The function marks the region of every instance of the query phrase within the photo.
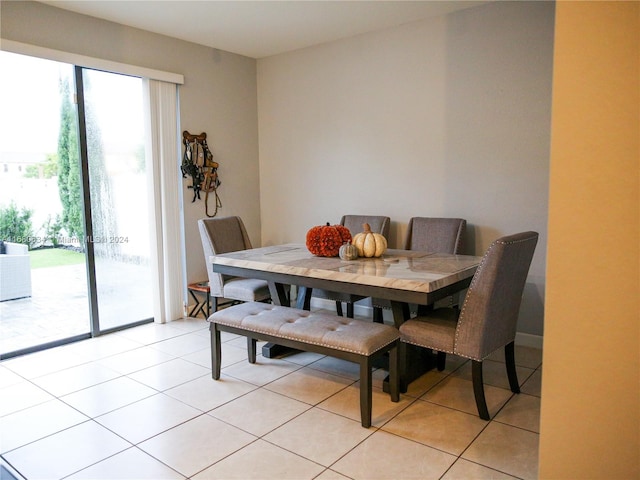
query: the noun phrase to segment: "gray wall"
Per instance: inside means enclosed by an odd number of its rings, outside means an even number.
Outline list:
[[[527,284],[518,331],[541,336],[543,328],[543,302],[545,277],[554,15],[553,2],[498,2],[456,13],[258,60],[258,104],[260,148],[262,244],[302,240],[308,228],[328,221],[337,223],[344,213],[388,215],[392,218],[391,246],[401,246],[410,216],[461,217],[468,220],[468,253],[482,254],[497,236],[533,229],[541,235]]]
[[[220,163],[222,215],[241,215],[255,246],[302,240],[309,227],[328,221],[337,222],[344,213],[386,214],[392,218],[391,245],[400,246],[410,216],[457,216],[469,221],[468,252],[481,254],[497,236],[532,229],[542,234],[525,292],[519,332],[542,335],[547,220],[554,5],[548,2],[498,2],[440,17],[256,61],[252,59],[34,3],[2,1],[1,32],[3,38],[90,56],[183,74],[186,82],[180,89],[180,127],[193,133],[206,130],[215,158]],[[195,221],[205,215],[203,202],[191,204],[185,181],[185,227],[188,281],[207,278]]]

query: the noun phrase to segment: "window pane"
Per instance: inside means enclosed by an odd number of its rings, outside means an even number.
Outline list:
[[[82,243],[82,205],[71,198],[80,194],[80,173],[76,134],[77,130],[76,110],[73,100],[73,66],[66,64],[0,51],[0,106],[0,240],[28,245],[29,251],[26,256],[0,255],[0,353],[4,354],[88,333],[90,324],[85,254]],[[72,209],[79,215],[80,236],[71,235],[72,226],[69,213]]]
[[[97,294],[100,329],[107,329],[153,317],[150,265],[149,210],[144,145],[144,134],[142,80],[136,77],[131,77],[93,70],[85,70],[83,75],[91,210],[95,256]]]

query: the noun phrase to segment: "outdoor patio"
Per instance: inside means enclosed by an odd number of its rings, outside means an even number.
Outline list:
[[[0,302],[0,353],[7,353],[90,332],[90,321],[86,269],[84,264],[76,265],[31,269],[32,297]],[[152,317],[152,305],[148,286],[150,281],[147,268],[132,264],[112,261],[108,264],[101,264],[98,276],[101,325],[104,329]]]

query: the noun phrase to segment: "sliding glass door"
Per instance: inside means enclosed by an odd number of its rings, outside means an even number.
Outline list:
[[[150,252],[149,195],[145,159],[142,79],[100,71],[77,68],[77,81],[79,94],[80,136],[86,146],[87,183],[84,196],[89,201],[87,233],[87,250],[92,253],[95,276],[95,303],[99,330],[111,329],[139,320],[150,319],[153,315],[149,250]]]
[[[145,163],[142,79],[94,70],[0,51],[0,98],[2,105],[0,129],[0,240],[19,247],[0,248],[0,359],[151,320],[153,307],[151,294],[148,167]],[[3,296],[2,289],[23,280],[29,283],[30,289]]]

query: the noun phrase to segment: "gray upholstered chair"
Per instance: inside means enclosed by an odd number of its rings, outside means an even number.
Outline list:
[[[209,280],[210,293],[212,302],[211,312],[217,312],[219,298],[234,301],[267,301],[271,298],[268,283],[263,280],[234,277],[220,274],[213,271],[212,264],[209,260],[211,255],[225,253],[242,250],[251,249],[252,246],[244,225],[240,217],[234,216],[230,217],[208,218],[199,220],[198,224],[202,242]]]
[[[479,416],[486,421],[490,419],[484,394],[482,370],[483,360],[496,350],[504,346],[506,369],[511,390],[516,394],[520,391],[515,366],[514,343],[521,300],[526,280],[538,238],[538,233],[529,231],[499,238],[489,246],[472,280],[461,308],[440,308],[408,320],[400,326],[401,342],[435,350],[439,352],[455,354],[472,360],[472,376],[474,393]]]
[[[340,224],[346,227],[350,232],[352,237],[363,231],[363,224],[368,223],[372,232],[380,233],[388,240],[390,225],[390,218],[385,216],[359,215],[344,215],[341,219]],[[368,297],[318,289],[314,289],[312,293],[312,297],[334,300],[336,303],[336,311],[338,315],[343,316],[343,312],[342,303],[345,302],[347,307],[347,317],[354,318],[354,302]]]
[[[405,238],[404,249],[437,253],[460,254],[464,251],[466,227],[466,220],[458,218],[444,218],[414,217],[409,220],[407,232]],[[379,323],[383,322],[382,309],[391,309],[391,304],[387,299],[372,299],[374,321]],[[437,303],[443,305],[454,306],[457,302],[457,296],[452,296]],[[421,307],[418,312],[423,313]]]
[[[441,253],[461,254],[464,248],[466,228],[466,220],[458,218],[442,218],[420,217],[412,217],[409,222],[405,242],[404,249]]]

